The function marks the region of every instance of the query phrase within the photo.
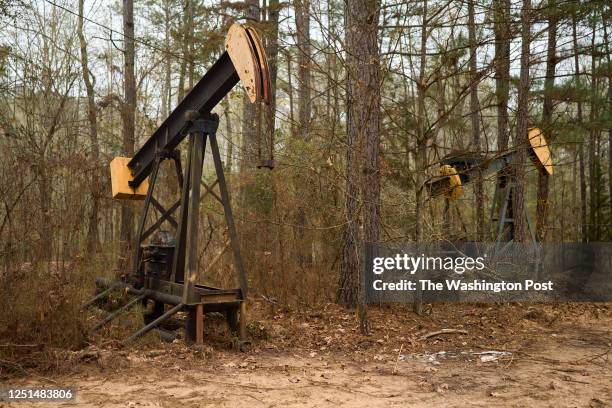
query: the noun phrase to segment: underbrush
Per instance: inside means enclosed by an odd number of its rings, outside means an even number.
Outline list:
[[[24,263],[7,267],[0,276],[0,377],[16,372],[24,374],[30,369],[51,370],[60,366],[65,359],[59,351],[69,352],[80,349],[88,344],[87,313],[81,309],[81,305],[93,295],[95,276],[108,275],[113,272],[106,269],[107,261],[101,259],[93,261],[89,258],[88,262],[76,261],[63,263],[51,262]]]

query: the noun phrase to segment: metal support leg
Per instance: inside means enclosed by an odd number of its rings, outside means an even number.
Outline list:
[[[196,344],[200,345],[203,344],[204,330],[204,317],[203,306],[202,304],[198,304],[197,306],[196,304]]]
[[[187,238],[185,243],[186,253],[186,257],[187,275],[184,279],[182,301],[186,305],[191,297],[191,292],[197,276],[198,262],[197,252],[198,236],[199,207],[200,203],[200,180],[201,180],[205,146],[205,134],[202,128],[198,128],[192,135],[193,141],[193,145],[191,153],[190,181],[190,189],[188,205],[188,221]],[[203,127],[203,124],[197,123],[204,120],[197,120],[194,126],[199,125]]]
[[[181,177],[182,179],[179,224],[177,231],[176,242],[176,247],[173,261],[171,282],[182,282],[184,279],[184,269],[185,247],[187,232],[188,207],[190,178],[191,158],[191,154],[193,146],[193,137],[190,137],[189,140],[187,153],[187,170],[186,175]]]
[[[181,162],[180,157],[180,151],[178,150],[174,150],[172,154],[172,157],[175,164],[175,169],[179,186],[182,186],[183,182],[183,174]]]
[[[239,326],[239,336],[241,341],[245,341],[247,338],[247,322],[246,301],[244,300],[240,303]]]
[[[216,171],[217,178],[219,182],[219,188],[223,205],[225,217],[234,256],[235,264],[239,274],[239,279],[241,291],[242,299],[246,299],[247,293],[247,281],[245,272],[241,257],[239,245],[231,207],[229,194],[224,176],[223,164],[222,163],[215,133],[209,135],[212,154]]]

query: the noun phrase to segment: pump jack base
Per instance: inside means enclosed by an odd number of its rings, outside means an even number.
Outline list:
[[[159,281],[164,290],[138,289],[127,283],[100,278],[96,280],[97,295],[84,305],[84,309],[101,303],[114,292],[120,292],[134,296],[131,300],[108,315],[94,327],[95,331],[138,304],[146,306],[150,299],[153,303],[153,311],[147,314],[148,322],[144,326],[122,342],[127,344],[153,330],[158,330],[161,339],[171,338],[171,332],[160,329],[161,324],[181,311],[187,312],[185,322],[185,337],[188,342],[203,344],[204,340],[204,320],[207,312],[221,312],[226,314],[228,326],[233,348],[245,350],[249,344],[246,340],[246,302],[241,299],[240,289],[218,289],[202,285],[196,285],[194,289],[194,295],[199,300],[193,299],[187,304],[183,304],[180,297],[173,293],[180,293],[181,285],[169,282]]]

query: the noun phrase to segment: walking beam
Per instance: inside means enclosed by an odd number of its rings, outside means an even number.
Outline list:
[[[242,83],[251,102],[263,102],[268,104],[270,100],[270,83],[267,59],[257,32],[251,27],[234,24],[229,30],[225,44],[226,50],[160,126],[132,158],[127,165],[133,177],[129,182],[130,188],[137,188],[152,171],[157,151],[174,149],[187,135],[186,129],[189,125],[187,115],[188,111],[196,111],[207,115],[229,92],[238,82]]]

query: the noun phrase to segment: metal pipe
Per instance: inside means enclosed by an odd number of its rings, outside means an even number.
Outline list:
[[[142,292],[147,298],[162,302],[166,304],[175,305],[181,304],[181,298],[178,296],[172,295],[157,291],[147,289]]]
[[[156,327],[163,322],[184,308],[186,306],[181,303],[169,310],[165,313],[136,332],[124,341],[123,342],[124,345],[129,343],[145,334]]]
[[[97,295],[81,306],[81,310],[85,310],[91,306],[99,300],[101,300],[119,287],[123,285],[123,282],[114,282],[109,285],[106,290],[105,290]]]
[[[154,330],[155,333],[159,335],[162,341],[170,343],[174,341],[177,337],[176,333],[158,328]]]
[[[130,309],[145,298],[145,295],[141,295],[136,297],[126,304],[112,313],[108,315],[101,321],[94,326],[92,330],[95,331],[102,327],[109,322],[116,318],[116,317]]]
[[[162,292],[149,289],[136,289],[131,285],[121,282],[120,281],[119,286],[124,285],[130,294],[137,295],[143,295],[147,298],[161,302],[166,304],[175,305],[182,303],[180,297]],[[110,287],[114,283],[104,278],[96,278],[96,285],[103,287]]]

